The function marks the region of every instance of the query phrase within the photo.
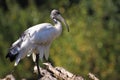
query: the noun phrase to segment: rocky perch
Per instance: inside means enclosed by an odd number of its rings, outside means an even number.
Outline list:
[[[49,63],[42,63],[45,65],[45,69],[40,67],[41,75],[43,76],[38,80],[87,80],[81,76],[73,75],[75,74],[71,73],[63,68],[61,67],[54,67]],[[7,75],[4,79],[0,79],[1,80],[18,80],[16,79],[15,78],[12,74]],[[89,80],[99,80],[96,76],[91,73],[88,74]],[[38,73],[37,69],[37,66],[34,66],[34,73],[38,74],[37,71]],[[27,79],[23,79],[21,80],[25,80]]]

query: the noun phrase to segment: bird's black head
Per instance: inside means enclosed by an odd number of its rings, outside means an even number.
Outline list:
[[[55,9],[51,11],[51,13],[50,17],[53,19],[57,19],[57,16],[61,14],[60,13],[58,10]]]
[[[58,20],[59,21],[60,21],[64,23],[67,28],[67,29],[69,33],[69,28],[66,22],[62,16],[61,15],[59,11],[55,9],[51,11],[51,15],[50,16],[56,24]]]

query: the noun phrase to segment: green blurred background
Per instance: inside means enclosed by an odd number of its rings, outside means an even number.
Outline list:
[[[104,80],[120,80],[120,0],[0,0],[0,78],[6,77],[4,76],[10,73],[13,68],[14,63],[10,63],[10,61],[5,58],[5,54],[6,55],[9,48],[12,43],[17,40],[23,31],[32,26],[40,23],[47,22],[52,23],[52,22],[49,15],[52,9],[58,9],[67,22],[70,27],[70,31],[69,34],[64,26],[63,27],[63,32],[61,36],[54,41],[50,49],[50,56],[49,60],[56,66],[61,66],[68,70],[69,71],[75,74],[81,75],[87,78],[87,74],[90,72],[94,73],[99,79]],[[36,75],[34,74],[33,73],[33,68],[34,64],[31,57],[30,58],[26,58],[22,60],[13,74],[19,80],[22,78],[26,78],[29,80],[35,79]]]

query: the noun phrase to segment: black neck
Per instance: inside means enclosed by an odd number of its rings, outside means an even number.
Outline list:
[[[57,24],[57,20],[55,19],[53,19],[53,21],[56,25]]]

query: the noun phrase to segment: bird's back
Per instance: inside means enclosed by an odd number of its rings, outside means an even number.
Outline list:
[[[30,38],[30,39],[32,42],[33,43],[40,44],[47,43],[53,40],[56,36],[56,28],[52,25],[48,23],[41,23],[43,24],[39,24],[32,27],[26,30],[25,33],[29,34]]]

